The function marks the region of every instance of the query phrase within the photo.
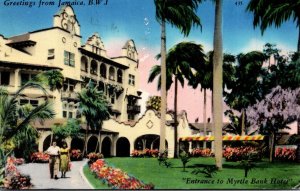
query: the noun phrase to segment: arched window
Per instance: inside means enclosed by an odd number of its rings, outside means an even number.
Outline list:
[[[105,63],[101,64],[100,69],[100,73],[101,77],[106,78],[107,76],[106,72],[107,74],[106,70],[107,72],[106,65],[104,64]]]
[[[97,62],[94,60],[92,60],[91,63],[90,73],[96,75],[97,75]]]
[[[81,71],[88,72],[88,62],[87,58],[83,56],[82,58],[81,56]]]
[[[115,78],[115,71],[114,67],[111,66],[109,69],[109,80],[113,80],[114,82]]]
[[[117,82],[122,83],[123,77],[123,73],[121,69],[118,69],[117,74]]]

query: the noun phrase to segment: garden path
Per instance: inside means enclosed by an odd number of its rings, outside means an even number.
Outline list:
[[[58,180],[52,179],[50,179],[48,163],[34,163],[24,164],[20,166],[16,166],[20,171],[20,172],[25,174],[30,175],[32,184],[34,185],[32,189],[92,189],[93,187],[89,184],[84,175],[82,169],[85,164],[86,164],[87,160],[82,160],[84,161],[72,161],[72,164],[71,171],[66,173],[66,178],[60,178]],[[60,172],[59,174],[58,178],[59,177],[60,177]]]

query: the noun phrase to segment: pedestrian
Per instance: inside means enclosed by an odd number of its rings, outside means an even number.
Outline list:
[[[57,180],[58,178],[57,176],[59,168],[59,156],[60,152],[59,154],[60,149],[57,145],[56,141],[53,141],[51,146],[46,150],[46,153],[49,154],[50,158],[49,157],[49,162],[50,176],[52,180],[53,178]]]
[[[66,142],[63,142],[62,147],[60,150],[60,164],[61,178],[65,178],[66,176],[66,172],[69,171],[69,164],[70,160],[69,149]]]

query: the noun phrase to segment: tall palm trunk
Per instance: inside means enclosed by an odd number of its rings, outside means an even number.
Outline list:
[[[300,24],[299,26],[300,22],[300,20],[299,18],[298,25],[298,42],[297,51],[299,54],[300,50]]]
[[[99,132],[98,132],[98,140],[95,148],[95,153],[97,153],[97,148],[98,148],[98,153],[101,153],[101,148],[100,148],[100,135],[101,135],[100,132],[101,132],[101,128],[99,129]],[[99,148],[98,147],[99,147]]]
[[[87,140],[89,128],[89,123],[87,123],[86,132],[85,134],[85,138],[83,150],[83,155],[84,157],[86,153],[87,155],[86,151],[87,153]]]
[[[215,13],[214,44],[213,67],[213,98],[214,102],[213,109],[214,122],[215,134],[215,155],[216,165],[218,169],[222,169],[222,129],[223,113],[222,86],[222,80],[223,82],[222,75],[223,50],[222,43],[222,0],[216,0],[215,5]]]
[[[178,84],[178,80],[176,76],[175,78],[175,85],[174,89],[175,87],[174,96],[174,158],[177,158],[178,156],[178,131],[177,127],[178,129],[177,111],[177,100]]]
[[[242,109],[242,116],[241,129],[241,134],[242,136],[245,135],[245,109]]]
[[[204,89],[204,97],[203,112],[203,123],[204,131],[204,135],[205,137],[207,133],[206,126],[207,124],[206,117],[207,119],[206,114],[206,89]],[[207,145],[205,140],[203,143],[203,148],[206,149],[206,145]]]
[[[165,151],[165,137],[166,131],[165,133],[166,113],[167,102],[166,87],[166,31],[165,18],[162,18],[161,29],[161,111],[160,130],[160,143],[159,150],[161,153]]]

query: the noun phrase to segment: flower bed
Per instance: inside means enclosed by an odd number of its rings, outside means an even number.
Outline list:
[[[90,167],[90,169],[96,176],[98,178],[105,184],[106,184],[113,189],[154,189],[154,185],[152,184],[146,184],[134,177],[124,172],[120,169],[111,167],[102,159],[98,159],[97,161],[93,163]]]
[[[78,161],[83,159],[83,154],[82,156],[81,150],[77,149],[72,149],[70,153],[70,159],[73,161]]]
[[[283,161],[295,161],[296,157],[296,149],[294,148],[276,148],[275,153],[275,159],[277,159]]]
[[[194,157],[210,157],[214,156],[214,155],[211,150],[212,149],[206,148],[207,149],[194,148],[191,153],[191,156]]]
[[[8,157],[7,159],[7,163],[5,169],[5,174],[6,176],[4,182],[4,188],[9,189],[19,190],[20,189],[29,189],[32,185],[30,181],[30,176],[21,174],[16,167],[16,160],[18,165],[20,161],[19,161],[12,157]]]
[[[224,151],[223,152],[223,156],[225,157],[226,161],[240,161],[247,158],[251,157],[252,160],[257,161],[261,160],[262,156],[261,152],[255,147],[252,147],[249,146],[245,147],[236,147],[234,148],[230,147],[226,147]]]
[[[159,151],[156,149],[146,149],[148,148],[144,149],[143,151],[139,150],[133,150],[131,154],[132,157],[158,157]]]
[[[31,157],[31,161],[33,162],[40,163],[44,163],[49,161],[49,155],[41,152],[36,152],[32,154]]]

